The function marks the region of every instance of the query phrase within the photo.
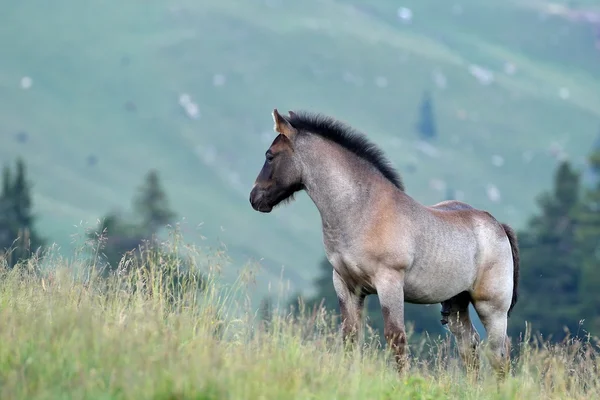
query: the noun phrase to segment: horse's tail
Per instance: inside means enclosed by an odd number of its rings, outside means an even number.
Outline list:
[[[508,238],[511,247],[513,262],[513,289],[511,303],[508,312],[508,316],[509,316],[518,299],[518,292],[519,270],[519,265],[520,261],[519,254],[519,250],[516,233],[514,231],[509,225],[502,223],[502,226]]]

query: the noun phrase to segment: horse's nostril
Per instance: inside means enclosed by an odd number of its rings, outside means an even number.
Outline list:
[[[254,209],[257,209],[259,202],[262,196],[261,196],[259,191],[257,190],[255,185],[250,193],[249,200],[251,204]]]

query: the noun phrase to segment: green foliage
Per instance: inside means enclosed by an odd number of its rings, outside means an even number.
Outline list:
[[[405,399],[416,400],[436,400],[444,397],[448,395],[439,387],[431,386],[429,382],[422,376],[410,376],[404,381]],[[389,397],[385,397],[391,399],[396,398],[394,395]]]
[[[269,325],[273,318],[273,314],[274,310],[273,301],[270,296],[262,298],[259,309],[259,319],[263,322],[265,326]]]
[[[12,186],[11,171],[9,166],[5,165],[3,168],[2,181],[2,191],[0,195],[3,199],[9,198],[10,196]]]
[[[151,170],[147,174],[143,183],[138,189],[133,201],[133,210],[137,219],[129,219],[116,212],[111,212],[104,217],[96,229],[88,234],[88,238],[96,242],[95,254],[102,256],[95,261],[103,265],[103,271],[108,274],[120,267],[129,268],[130,263],[124,262],[128,255],[140,258],[146,249],[157,247],[156,236],[160,229],[174,222],[176,215],[170,208],[167,196],[163,188],[157,171]]]
[[[576,210],[579,205],[580,183],[580,173],[574,171],[570,163],[565,160],[556,168],[552,190],[541,194],[537,200],[539,212],[530,219],[526,229],[518,235],[521,257],[521,272],[520,299],[513,313],[509,326],[513,334],[518,335],[524,328],[524,321],[528,321],[534,330],[560,341],[565,337],[565,326],[572,333],[577,333],[579,322],[578,314],[580,302],[581,262],[576,256],[575,247]]]
[[[115,212],[109,213],[100,223],[96,230],[87,236],[97,242],[94,247],[96,258],[92,266],[98,268],[101,276],[110,278],[117,269],[120,274],[128,274],[132,276],[131,284],[135,291],[142,290],[160,298],[170,305],[178,304],[182,299],[183,294],[190,291],[202,291],[205,287],[205,277],[198,272],[192,259],[184,257],[177,248],[167,247],[160,243],[157,236],[159,230],[174,221],[176,213],[170,209],[167,196],[162,187],[158,174],[155,170],[151,170],[146,176],[144,184],[140,186],[133,202],[133,207],[137,220],[130,220]]]
[[[176,247],[156,244],[152,246],[139,246],[137,254],[125,258],[123,264],[127,265],[125,272],[130,274],[131,278],[129,284],[135,291],[142,290],[149,296],[157,297],[170,306],[181,305],[185,298],[185,294],[195,294],[206,289],[206,276],[198,271],[192,258],[186,258],[181,255]]]
[[[31,196],[31,184],[28,179],[25,162],[19,157],[16,162],[16,170],[14,174],[9,166],[4,166],[2,176],[2,191],[0,195],[0,256],[4,258],[9,266],[13,267],[18,263],[28,259],[34,254],[41,251],[46,241],[39,235],[35,226],[35,218]]]
[[[433,108],[433,101],[429,92],[425,92],[422,97],[419,109],[418,121],[416,127],[418,133],[420,138],[426,140],[431,140],[437,137],[437,130]]]
[[[159,229],[169,224],[173,223],[176,217],[176,213],[171,210],[168,198],[163,188],[157,170],[151,170],[146,175],[144,184],[138,190],[138,192],[133,202],[133,207],[137,215],[141,218],[140,229],[145,233],[156,234]]]
[[[586,320],[587,328],[594,334],[600,334],[600,298],[597,293],[600,286],[600,180],[595,185],[585,192],[578,210],[577,221],[577,254],[581,261],[581,285],[578,295],[578,299],[581,304],[579,318]],[[589,157],[589,165],[597,176],[600,171],[600,149],[596,149]]]

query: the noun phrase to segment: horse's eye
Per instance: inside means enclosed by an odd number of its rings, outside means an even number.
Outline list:
[[[272,153],[267,153],[266,155],[266,159],[269,163],[270,162],[273,160],[274,156]]]

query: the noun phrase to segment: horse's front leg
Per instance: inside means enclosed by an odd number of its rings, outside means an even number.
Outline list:
[[[343,343],[353,345],[360,331],[360,328],[365,297],[362,293],[362,291],[357,292],[355,288],[352,288],[344,282],[338,273],[334,269],[333,274],[333,283],[339,302],[342,320]]]
[[[384,322],[384,335],[389,346],[394,354],[398,369],[401,374],[405,369],[408,363],[406,351],[407,345],[404,316],[404,304],[403,275],[395,272],[381,273],[377,280],[376,288],[381,306]]]

